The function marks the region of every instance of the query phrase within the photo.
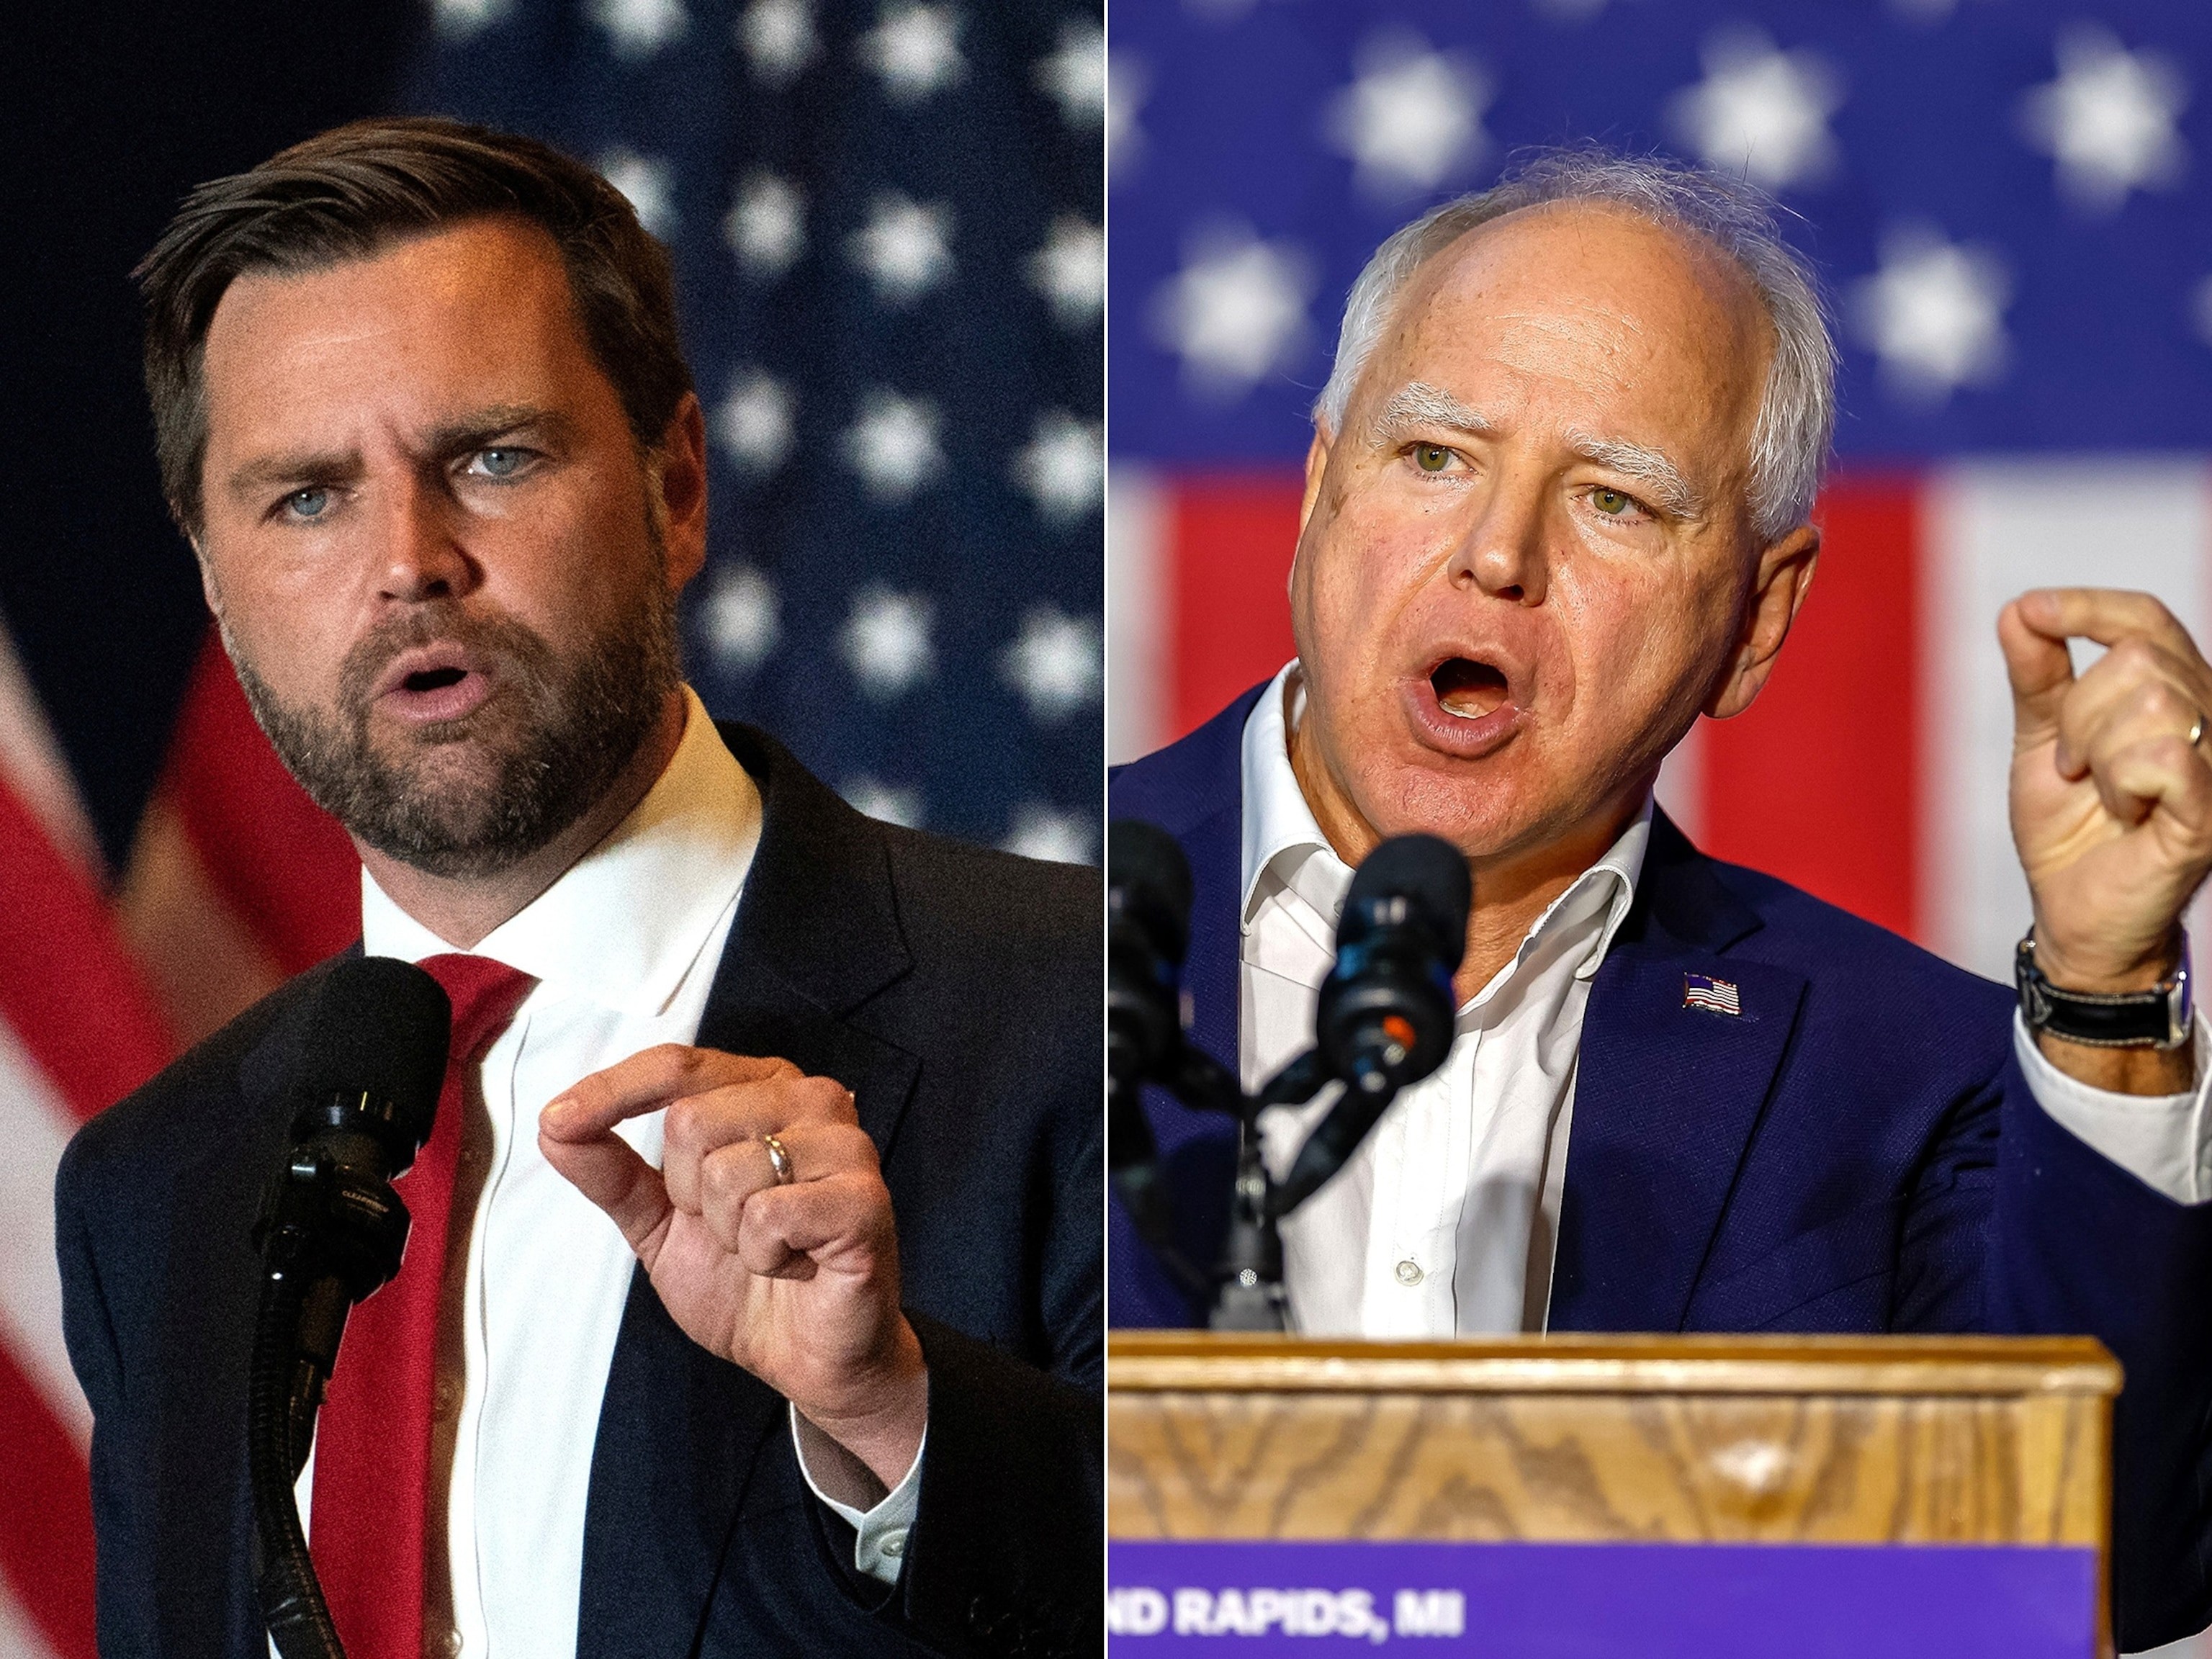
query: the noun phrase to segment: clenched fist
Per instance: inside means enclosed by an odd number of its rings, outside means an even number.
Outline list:
[[[788,1061],[671,1044],[651,1048],[581,1080],[549,1104],[540,1117],[539,1144],[550,1164],[610,1216],[635,1251],[672,1318],[695,1341],[751,1372],[792,1401],[805,1419],[865,1467],[881,1486],[832,1492],[864,1506],[908,1472],[927,1425],[927,1374],[919,1342],[902,1313],[891,1200],[850,1093],[832,1079],[805,1075]],[[664,1165],[656,1170],[612,1131],[617,1123],[665,1106]],[[823,1478],[810,1443],[810,1469]]]
[[[2087,589],[2031,591],[2004,608],[1997,625],[2014,696],[2015,734],[2008,794],[2013,834],[2032,892],[2038,965],[2055,986],[2082,992],[2148,989],[2169,974],[2180,957],[2182,912],[2212,865],[2212,764],[2206,723],[2212,707],[2212,671],[2187,633],[2160,602],[2146,594]],[[2135,1092],[2178,1092],[2193,1081],[2191,1050],[2099,1049],[2044,1035],[2043,1049],[2061,1068],[2098,1085]],[[2065,642],[2083,636],[2109,647],[2104,657],[2076,678]]]

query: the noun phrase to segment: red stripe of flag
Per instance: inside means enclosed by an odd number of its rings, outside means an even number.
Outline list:
[[[86,1472],[78,1453],[28,1378],[0,1346],[0,1446],[6,1449],[5,1496],[0,1498],[0,1564],[11,1594],[59,1659],[95,1659],[93,1528]]]
[[[1768,872],[1881,926],[1914,938],[1923,919],[1915,876],[1920,804],[1920,627],[1916,574],[1920,539],[1919,491],[1913,480],[1859,475],[1838,482],[1824,495],[1817,516],[1825,537],[1815,579],[1768,684],[1752,708],[1735,719],[1703,726],[1703,844],[1713,855]]]
[[[1167,605],[1170,684],[1164,702],[1169,726],[1161,741],[1182,735],[1209,718],[1250,685],[1272,675],[1293,655],[1286,584],[1297,540],[1302,489],[1298,474],[1272,472],[1240,477],[1214,476],[1171,483],[1168,523],[1167,580],[1160,586]]]
[[[103,898],[48,839],[42,826],[12,791],[0,786],[0,1017],[79,1117],[88,1117],[138,1087],[173,1056],[173,1044],[117,933]]]

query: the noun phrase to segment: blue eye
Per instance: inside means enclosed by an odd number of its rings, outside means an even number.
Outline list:
[[[329,493],[326,489],[314,488],[295,491],[287,498],[287,506],[295,516],[302,519],[313,519],[321,516],[329,504]]]
[[[501,478],[513,476],[523,465],[525,459],[523,452],[513,449],[490,448],[479,453],[477,459],[479,470],[486,476]]]

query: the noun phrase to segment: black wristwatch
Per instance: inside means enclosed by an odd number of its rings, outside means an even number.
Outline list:
[[[2188,945],[2185,936],[2179,964],[2170,976],[2155,987],[2139,992],[2108,994],[2069,991],[2053,986],[2037,966],[2033,930],[2019,942],[2015,957],[2015,980],[2021,1012],[2030,1032],[2047,1030],[2068,1041],[2089,1046],[2175,1049],[2190,1042],[2192,1034],[2193,999]]]

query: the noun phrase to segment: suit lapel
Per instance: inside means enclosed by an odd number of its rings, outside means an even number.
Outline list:
[[[1554,1329],[1678,1330],[1748,1144],[1785,1053],[1806,985],[1798,974],[1723,952],[1761,924],[1662,815],[1656,815],[1636,906],[1592,987],[1578,1065],[1549,1324]],[[1693,975],[1734,990],[1741,1011],[1735,1015],[1689,1003]]]
[[[897,921],[888,847],[882,830],[842,804],[769,738],[748,727],[722,726],[723,738],[763,793],[763,835],[700,1029],[698,1044],[733,1053],[779,1055],[851,1088],[863,1126],[887,1156],[919,1072],[917,1057],[869,1031],[863,1004],[910,970],[911,958]],[[673,1324],[641,1269],[634,1277],[601,1410],[586,1516],[578,1659],[680,1655],[693,1650],[752,1471],[762,1456],[780,1455],[775,1438],[787,1421],[784,1401],[745,1372],[698,1347]]]

